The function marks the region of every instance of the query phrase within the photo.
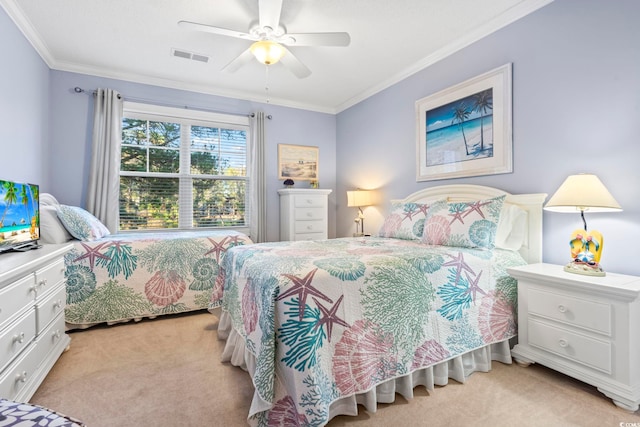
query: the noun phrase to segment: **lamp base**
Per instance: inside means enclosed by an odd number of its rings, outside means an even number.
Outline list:
[[[577,261],[573,261],[564,266],[564,271],[572,273],[593,276],[601,277],[606,275],[605,271],[602,268],[598,263],[592,264]]]

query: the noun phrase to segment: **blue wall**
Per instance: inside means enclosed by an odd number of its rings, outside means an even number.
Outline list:
[[[557,0],[547,6],[342,112],[337,116],[337,201],[337,235],[349,235],[353,230],[354,209],[346,207],[346,191],[355,187],[379,188],[383,200],[402,197],[420,189],[443,184],[474,184],[494,186],[514,193],[546,193],[552,195],[568,175],[583,172],[597,174],[624,209],[622,213],[586,215],[589,228],[601,231],[607,237],[601,262],[606,270],[640,275],[640,265],[632,260],[631,243],[640,240],[640,169],[638,165],[640,158],[640,39],[640,3],[635,0]],[[509,62],[513,63],[513,173],[508,174],[417,183],[415,177],[415,101]],[[563,264],[569,260],[568,235],[582,225],[578,214],[544,213],[544,262]],[[384,203],[366,209],[367,231],[376,232],[389,205]]]
[[[48,190],[47,173],[48,168],[47,153],[47,145],[49,130],[49,69],[27,40],[1,8],[0,10],[0,55],[3,59],[0,68],[0,179],[40,184],[44,191]]]

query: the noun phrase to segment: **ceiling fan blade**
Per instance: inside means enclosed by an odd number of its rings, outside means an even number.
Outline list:
[[[295,75],[299,78],[305,78],[311,75],[311,70],[304,65],[292,52],[285,48],[286,52],[284,56],[280,60],[284,67],[288,69]]]
[[[259,0],[259,23],[260,27],[268,27],[275,31],[278,29],[279,25],[282,8],[282,0]]]
[[[233,73],[249,62],[254,59],[254,57],[250,50],[251,49],[247,49],[224,67],[223,66],[222,71]]]
[[[333,32],[329,33],[296,33],[286,34],[280,38],[279,42],[289,46],[348,46],[350,43],[350,35],[345,32]]]
[[[188,29],[207,32],[219,35],[252,40],[256,40],[254,37],[247,33],[239,31],[227,29],[219,27],[197,23],[183,20],[178,22],[178,26]]]

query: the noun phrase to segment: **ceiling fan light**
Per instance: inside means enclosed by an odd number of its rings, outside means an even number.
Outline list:
[[[273,41],[267,40],[262,40],[256,42],[251,45],[250,50],[257,60],[265,65],[269,65],[277,63],[284,55],[286,52],[284,47],[277,43]]]

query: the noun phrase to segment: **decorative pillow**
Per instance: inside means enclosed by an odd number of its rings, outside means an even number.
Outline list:
[[[417,203],[393,203],[390,214],[386,218],[378,234],[381,237],[394,238],[408,240],[420,240],[423,234],[423,229],[429,205]]]
[[[500,249],[519,250],[525,242],[528,213],[516,205],[505,203],[501,212],[496,233],[495,246]]]
[[[69,233],[58,217],[57,214],[57,209],[55,206],[45,205],[40,205],[40,239],[42,243],[53,244],[58,244],[65,243],[73,238]]]
[[[494,248],[497,226],[505,196],[500,196],[495,198],[468,202],[455,202],[441,201],[431,205],[424,227],[423,242],[434,245],[474,248]]]
[[[93,215],[82,208],[74,206],[60,205],[57,215],[60,220],[71,235],[76,238],[83,241],[90,241],[95,240],[110,234],[109,230]]]

